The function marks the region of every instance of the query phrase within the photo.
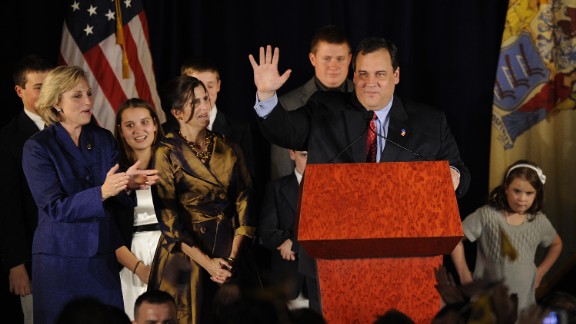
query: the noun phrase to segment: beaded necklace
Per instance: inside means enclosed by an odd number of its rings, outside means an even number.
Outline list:
[[[183,140],[190,148],[195,154],[200,161],[205,164],[210,160],[212,153],[212,149],[214,141],[213,142],[214,135],[210,132],[208,130],[206,136],[200,145],[193,142],[188,141],[186,137],[179,131],[178,133]],[[201,149],[204,144],[206,148],[203,150]]]

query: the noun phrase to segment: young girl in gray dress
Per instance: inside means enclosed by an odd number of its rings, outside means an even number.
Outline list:
[[[562,248],[562,241],[553,226],[543,212],[543,188],[546,178],[541,169],[534,163],[522,160],[516,162],[509,167],[501,184],[490,193],[488,204],[478,209],[463,220],[463,227],[465,238],[472,242],[477,241],[477,254],[474,275],[470,272],[465,258],[463,242],[458,243],[451,255],[462,284],[470,283],[473,279],[481,279],[493,281],[503,281],[509,288],[511,294],[516,294],[518,298],[518,311],[536,303],[535,292],[543,277],[549,270],[560,255]],[[544,258],[537,266],[534,261],[538,245],[547,248]]]

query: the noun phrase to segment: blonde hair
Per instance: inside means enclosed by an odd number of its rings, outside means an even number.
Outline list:
[[[79,83],[82,79],[86,80],[87,78],[83,69],[77,66],[59,66],[50,71],[43,83],[36,105],[36,111],[42,118],[47,125],[51,125],[60,121],[59,113],[55,107],[61,101],[63,93],[67,92]]]

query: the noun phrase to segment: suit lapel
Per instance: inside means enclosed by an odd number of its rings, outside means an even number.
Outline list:
[[[53,127],[55,127],[56,137],[59,144],[65,153],[75,160],[75,164],[79,166],[84,165],[86,161],[79,148],[76,146],[71,137],[66,130],[60,123],[56,123]],[[82,129],[81,135],[85,133],[86,129]]]
[[[292,175],[284,181],[282,182],[280,190],[284,198],[290,205],[294,212],[296,212],[297,208],[298,193],[299,187],[296,176],[293,172]]]
[[[219,180],[215,178],[208,168],[204,165],[187,144],[183,142],[181,138],[177,135],[174,136],[175,142],[175,148],[173,152],[175,152],[174,156],[178,160],[180,165],[186,172],[192,176],[216,186],[220,186]],[[215,160],[214,151],[210,163],[211,168],[214,165],[213,162]],[[216,147],[216,143],[214,143],[214,147]]]
[[[27,114],[22,111],[19,116],[18,119],[18,130],[17,128],[18,133],[21,138],[24,138],[24,141],[31,137],[33,135],[40,131],[34,122]]]
[[[99,155],[100,150],[95,148],[94,135],[90,128],[83,125],[79,141],[79,146],[76,146],[71,137],[63,126],[59,123],[58,123],[50,127],[55,127],[56,138],[63,152],[69,156],[75,162],[71,165],[76,166],[70,171],[75,173],[78,178],[85,179],[87,175],[91,175],[91,181],[85,185],[88,186],[93,186],[96,180],[100,175],[102,166],[100,154]]]
[[[302,88],[301,96],[299,96],[300,100],[299,107],[304,105],[305,105],[307,100],[317,91],[319,91],[319,89],[316,84],[314,78],[313,78],[306,82]],[[299,108],[297,107],[293,109]]]
[[[390,112],[390,119],[388,129],[387,138],[400,145],[405,146],[408,139],[412,132],[412,128],[407,114],[399,97],[395,96]],[[403,150],[390,142],[387,142],[381,156],[380,162],[392,162],[397,161],[398,154]]]
[[[17,121],[16,135],[17,137],[17,145],[14,145],[17,151],[17,156],[21,159],[23,152],[22,154],[24,144],[29,138],[35,134],[40,131],[34,122],[23,110],[19,115]]]
[[[218,133],[222,134],[229,138],[230,134],[231,127],[225,115],[219,110],[217,110],[216,118],[215,119],[212,127],[212,131]]]
[[[230,178],[228,177],[223,177],[217,178],[216,174],[217,175],[222,175],[226,174],[230,172],[229,170],[235,166],[225,161],[232,161],[232,159],[226,158],[225,155],[229,153],[221,139],[217,136],[214,136],[214,143],[212,152],[212,156],[209,163],[210,168],[205,168],[211,175],[214,180],[219,184],[223,186],[229,186],[228,180],[229,182]]]
[[[366,143],[368,123],[363,117],[366,110],[358,100],[355,94],[351,93],[351,101],[349,109],[344,109],[344,117],[347,135],[347,145],[357,139],[356,141],[349,149],[352,155],[352,162],[361,163],[366,162]],[[359,131],[363,130],[363,132]]]

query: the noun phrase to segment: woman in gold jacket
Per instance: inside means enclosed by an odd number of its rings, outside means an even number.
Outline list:
[[[220,286],[229,282],[241,283],[243,279],[258,274],[242,272],[248,257],[247,250],[243,247],[255,233],[255,222],[248,210],[251,193],[251,180],[241,152],[221,135],[208,130],[211,105],[205,86],[196,77],[180,76],[169,82],[164,88],[161,99],[164,109],[169,109],[177,124],[176,130],[169,132],[161,142],[154,156],[151,167],[158,169],[160,180],[153,189],[154,204],[162,233],[152,266],[148,289],[158,289],[168,292],[175,298],[178,309],[179,323],[213,323],[212,305],[214,297]]]

